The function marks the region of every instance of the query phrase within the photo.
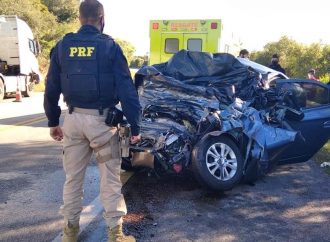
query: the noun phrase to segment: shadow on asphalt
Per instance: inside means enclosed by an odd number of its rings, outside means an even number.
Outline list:
[[[12,194],[16,193],[25,188],[28,187],[31,182],[27,177],[27,175],[40,176],[46,173],[50,173],[57,169],[61,169],[61,163],[57,156],[60,154],[62,149],[53,142],[46,143],[39,141],[35,141],[33,142],[26,142],[15,144],[12,143],[8,144],[0,144],[1,157],[0,158],[0,165],[1,169],[0,176],[1,180],[0,187],[0,203],[5,203]],[[22,174],[20,175],[14,175],[16,174]],[[48,151],[52,150],[52,152]]]
[[[11,118],[0,119],[0,125],[17,125],[17,123],[26,122],[30,121],[30,120],[46,118],[45,114],[43,113],[37,113],[39,114],[27,115],[19,116]],[[33,123],[34,128],[35,127],[35,123]],[[28,126],[32,126],[32,124],[30,125],[25,125]],[[41,127],[43,127],[42,125]]]
[[[1,173],[9,172],[14,171],[26,171],[30,170],[35,172],[35,173],[51,171],[55,168],[59,167],[61,158],[57,155],[62,153],[62,148],[60,144],[54,141],[44,142],[46,141],[34,141],[32,142],[11,143],[7,144],[0,144],[0,148],[1,154],[0,161]]]
[[[58,215],[52,217],[48,215],[52,212],[51,206],[56,206],[58,202],[58,192],[53,189],[46,188],[53,185],[45,179],[51,175],[56,171],[61,169],[60,155],[62,148],[54,142],[34,141],[32,142],[27,142],[4,144],[0,145],[0,208],[0,212],[5,220],[0,219],[0,241],[47,241],[47,238],[54,237],[62,225],[61,217]],[[45,198],[39,196],[44,193],[56,194]]]
[[[58,212],[60,206],[62,202],[62,190],[65,177],[62,166],[62,144],[54,141],[30,141],[26,142],[5,144],[0,145],[0,232],[0,241],[33,241],[37,242],[50,241],[49,238],[55,238],[62,229],[63,218]],[[85,196],[82,202],[84,206],[94,200],[99,191],[98,170],[94,159],[87,168],[84,186]]]
[[[282,166],[262,179],[256,182],[255,186],[239,185],[231,191],[223,193],[210,193],[201,188],[197,182],[188,175],[181,177],[168,177],[157,179],[144,173],[139,173],[131,179],[124,190],[129,212],[125,219],[125,231],[137,237],[139,241],[272,241],[330,241],[330,185],[329,187],[330,177],[323,173],[312,160],[306,163]]]
[[[142,171],[133,176],[123,189],[128,209],[128,213],[124,220],[124,229],[126,233],[134,235],[140,241],[330,241],[330,176],[323,173],[313,161],[305,163],[279,166],[276,170],[259,180],[252,186],[242,184],[230,191],[223,193],[213,193],[205,190],[197,183],[190,173],[179,176],[166,176],[159,179],[154,176]],[[0,176],[7,179],[1,179],[0,188],[1,210],[7,207],[6,200],[30,187],[35,178],[51,176],[55,170],[61,170],[61,146],[55,142],[35,141],[0,145]],[[0,233],[17,230],[21,236],[27,233],[26,229],[35,237],[29,241],[45,241],[38,237],[38,230],[43,225],[52,224],[55,228],[53,234],[43,231],[44,238],[54,235],[61,227],[60,221],[43,219],[46,210],[51,204],[42,202],[35,216],[39,222],[34,221],[30,215],[26,214],[22,220],[9,223],[1,222]],[[34,197],[24,196],[15,206],[20,209],[28,210]],[[58,202],[47,196],[48,202],[52,202],[57,211]],[[27,241],[13,234],[14,241]],[[49,190],[49,184],[39,184],[45,187]],[[38,184],[34,189],[40,188]]]
[[[38,218],[38,221],[27,217],[26,219],[12,223],[7,224],[0,228],[1,233],[3,237],[2,238],[6,238],[6,237],[10,238],[10,239],[0,240],[5,242],[18,241],[36,241],[34,242],[48,241],[47,237],[48,238],[52,238],[61,230],[63,222],[61,216],[54,218],[48,218],[42,219]],[[54,229],[53,227],[57,228],[58,231],[54,232],[52,229]],[[48,227],[48,231],[43,228]],[[50,230],[50,225],[52,228]],[[0,238],[1,239],[1,235]]]

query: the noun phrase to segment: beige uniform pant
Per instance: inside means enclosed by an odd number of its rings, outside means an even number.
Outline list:
[[[120,172],[121,162],[118,138],[118,132],[117,128],[112,128],[105,125],[105,116],[95,115],[90,115],[76,111],[65,116],[63,127],[64,137],[64,152],[63,165],[66,176],[63,193],[63,198],[64,204],[61,208],[65,221],[74,224],[79,223],[80,214],[83,209],[81,203],[83,195],[83,182],[87,166],[91,158],[93,151],[95,152],[100,173],[100,197],[105,211],[103,215],[109,227],[112,228],[122,223],[122,217],[127,211],[125,202],[121,192],[122,184],[120,180]]]

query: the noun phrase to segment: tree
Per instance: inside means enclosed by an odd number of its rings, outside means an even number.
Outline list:
[[[133,58],[135,51],[135,47],[129,42],[124,40],[118,39],[114,40],[117,42],[122,49],[124,53],[124,54],[126,57],[128,63],[132,63],[130,62],[134,59]]]
[[[141,68],[145,63],[145,59],[143,57],[139,56],[134,56],[132,61],[130,63],[130,67],[135,68]]]
[[[49,10],[44,1],[38,0],[18,0],[14,1],[10,0],[0,0],[0,14],[5,15],[16,15],[28,23],[29,26],[31,27],[35,37],[39,40],[42,48],[42,52],[39,58],[40,67],[42,71],[46,70],[48,65],[49,55],[51,49],[59,39],[63,37],[65,33],[74,31],[79,24],[75,18],[78,10],[78,2],[75,0],[68,1],[68,2],[77,3],[72,5],[66,3],[67,1],[57,0],[59,1],[53,0],[51,11]],[[60,14],[57,16],[54,15],[56,9],[66,9],[62,6],[67,6],[70,5],[70,12],[67,11],[65,17]],[[76,11],[72,10],[76,7]]]
[[[49,27],[56,25],[56,19],[48,10],[46,6],[42,4],[40,0],[19,0],[15,1],[7,0],[1,0],[0,5],[0,14],[7,15],[16,15],[26,21],[33,30],[34,34],[37,38],[43,39],[46,35],[51,35],[54,29]]]
[[[322,55],[319,61],[322,67],[319,71],[319,75],[321,76],[324,75],[328,75],[329,78],[330,73],[330,45],[325,45],[322,50]],[[329,79],[327,80],[330,81]]]
[[[294,76],[298,74],[294,64],[297,62],[297,57],[302,55],[303,51],[303,46],[297,42],[288,38],[289,37],[283,36],[279,41],[275,42],[270,42],[264,46],[264,50],[257,52],[251,54],[251,58],[252,58],[257,62],[267,66],[269,65],[273,54],[278,54],[280,58],[280,64],[284,67],[286,71],[289,76]]]
[[[285,68],[288,76],[296,78],[306,78],[307,73],[309,69],[313,68],[317,70],[318,75],[324,75],[330,71],[328,67],[330,64],[330,45],[322,45],[319,43],[315,43],[308,45],[304,45],[300,43],[285,36],[282,36],[279,41],[275,42],[271,42],[265,45],[263,50],[251,53],[251,59],[257,62],[267,66],[269,66],[272,55],[276,53],[280,56],[280,61],[281,65]]]
[[[49,11],[55,15],[56,16],[59,23],[66,23],[71,22],[76,20],[78,16],[79,0],[43,0],[44,4],[48,7]]]

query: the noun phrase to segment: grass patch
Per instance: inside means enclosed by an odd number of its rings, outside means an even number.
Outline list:
[[[330,162],[330,141],[328,141],[325,145],[313,158],[318,164],[320,164],[324,162]],[[325,167],[323,168],[322,168],[326,173],[330,175],[330,167]]]

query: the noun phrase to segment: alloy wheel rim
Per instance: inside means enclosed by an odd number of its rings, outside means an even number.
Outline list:
[[[205,158],[207,168],[211,175],[217,179],[222,181],[226,181],[229,180],[234,177],[237,171],[237,158],[233,150],[227,144],[221,143],[216,143],[212,145],[211,145],[207,151],[206,154],[206,160]]]

